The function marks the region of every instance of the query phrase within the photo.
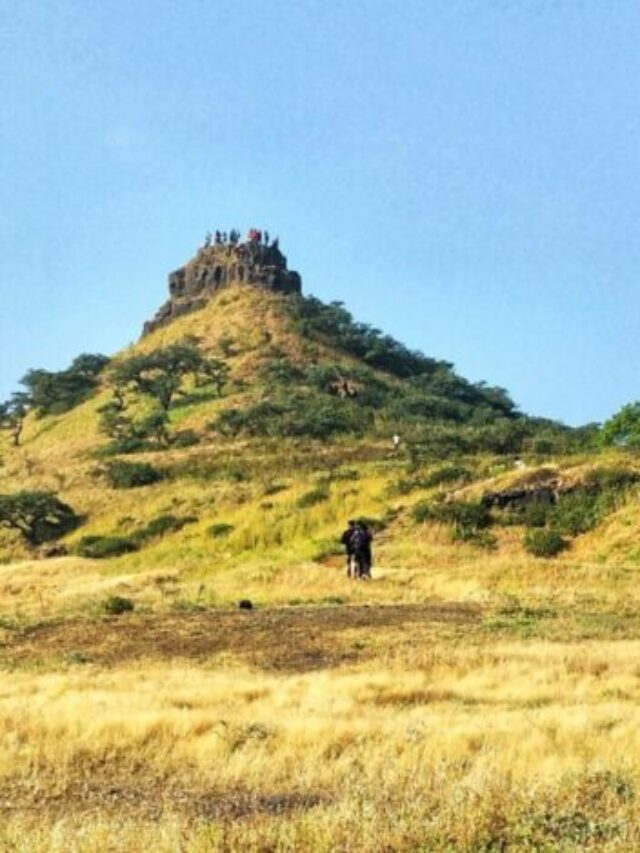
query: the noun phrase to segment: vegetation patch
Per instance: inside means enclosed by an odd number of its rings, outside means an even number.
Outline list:
[[[329,496],[329,490],[324,486],[320,486],[305,493],[299,497],[296,503],[296,506],[301,509],[306,509],[328,500]]]
[[[140,531],[134,536],[138,539],[144,541],[172,532],[177,532],[187,525],[198,521],[197,517],[192,515],[188,516],[179,517],[172,514],[163,514],[153,519]]]
[[[265,487],[263,492],[264,496],[272,496],[281,492],[288,488],[287,484],[280,482],[274,482],[268,483]]]
[[[125,613],[133,612],[135,608],[134,602],[128,598],[115,595],[107,598],[103,603],[103,610],[110,615],[121,615]]]
[[[307,437],[317,439],[330,438],[338,434],[360,434],[372,423],[373,415],[359,407],[352,401],[312,394],[299,394],[275,396],[242,408],[226,409],[210,426],[224,435],[236,435],[286,437]]]
[[[222,538],[231,534],[235,528],[234,525],[220,522],[210,525],[207,529],[207,533],[210,537],[217,538]]]
[[[166,534],[179,531],[185,526],[198,520],[196,516],[188,516],[180,517],[170,514],[163,514],[149,521],[147,525],[127,535],[88,535],[81,538],[75,546],[75,552],[82,556],[97,559],[104,559],[119,556],[137,551],[153,539],[158,538]]]
[[[29,545],[34,546],[56,539],[73,530],[81,523],[81,519],[69,505],[61,501],[53,491],[21,491],[10,494],[0,494],[0,525],[18,532]]]
[[[93,559],[105,559],[119,556],[136,551],[140,546],[138,541],[132,536],[114,536],[88,535],[82,537],[77,543],[75,547],[76,554]]]
[[[102,468],[97,470],[95,475],[103,477],[112,488],[119,489],[135,488],[155,484],[165,477],[163,472],[149,463],[143,462],[127,462],[116,460],[107,464]]]
[[[486,547],[491,547],[496,540],[488,532],[492,519],[489,510],[480,503],[465,501],[435,501],[431,502],[423,501],[413,507],[412,516],[416,522],[421,523],[432,521],[436,521],[452,525],[452,541],[466,541]]]
[[[26,390],[25,395],[27,404],[39,417],[67,412],[86,400],[98,386],[98,377],[109,363],[109,358],[99,354],[82,354],[75,358],[67,370],[56,372],[39,369],[30,370],[20,381]]]
[[[558,531],[542,529],[543,530],[528,530],[525,535],[524,540],[524,546],[527,552],[536,557],[543,558],[550,558],[556,556],[568,547],[568,543]]]

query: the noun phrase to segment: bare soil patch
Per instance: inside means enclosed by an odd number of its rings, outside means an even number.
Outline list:
[[[353,662],[368,657],[367,647],[355,648],[353,642],[342,637],[344,632],[361,629],[443,626],[469,626],[481,620],[481,608],[459,603],[410,605],[292,607],[244,611],[207,611],[191,613],[175,613],[131,614],[94,621],[75,619],[7,632],[0,644],[0,654],[8,665],[19,665],[54,659],[76,659],[104,666],[111,666],[138,660],[164,660],[178,658],[200,662],[227,651],[246,663],[267,669],[301,672],[333,667],[346,662]]]
[[[101,778],[99,773],[91,778],[78,778],[68,781],[63,787],[34,785],[23,779],[8,780],[0,786],[0,816],[7,818],[14,814],[39,816],[46,815],[50,821],[70,815],[111,814],[135,816],[147,820],[158,820],[167,814],[177,815],[187,820],[206,820],[237,821],[260,815],[285,815],[308,810],[331,802],[331,798],[325,793],[310,791],[282,791],[267,795],[243,789],[221,791],[185,788],[167,784],[166,780]]]

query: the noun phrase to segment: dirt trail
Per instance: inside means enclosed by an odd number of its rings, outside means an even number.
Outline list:
[[[359,649],[340,635],[351,630],[410,626],[467,625],[480,621],[480,608],[458,603],[432,603],[411,605],[331,606],[277,608],[245,611],[207,611],[191,613],[173,613],[133,614],[93,621],[76,619],[5,633],[0,644],[0,655],[7,663],[21,665],[44,659],[63,659],[78,656],[90,663],[109,666],[137,660],[165,660],[173,657],[202,662],[219,653],[228,652],[250,664],[270,669],[300,672],[330,667],[368,657],[366,650]]]

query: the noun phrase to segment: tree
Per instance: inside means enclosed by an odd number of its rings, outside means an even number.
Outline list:
[[[106,356],[98,354],[80,354],[65,371],[53,372],[41,369],[30,370],[20,381],[25,388],[31,406],[39,416],[64,413],[88,398],[98,385],[97,376],[110,360]]]
[[[124,441],[133,437],[133,423],[131,418],[127,417],[124,413],[124,406],[117,398],[100,407],[99,429],[101,433],[118,442]]]
[[[166,411],[162,409],[156,409],[141,420],[133,425],[134,432],[134,436],[141,440],[152,438],[159,444],[165,446],[169,444],[170,438],[168,428],[169,419]]]
[[[197,375],[197,382],[201,384],[213,384],[216,390],[217,395],[221,398],[224,385],[228,380],[230,371],[228,365],[223,360],[215,358],[203,359]]]
[[[21,433],[23,429],[24,421],[28,412],[28,396],[22,392],[15,392],[8,401],[0,404],[0,428],[5,429],[10,433],[12,440],[13,446],[19,446]]]
[[[197,373],[201,368],[204,360],[194,341],[188,340],[147,354],[136,355],[120,363],[113,372],[114,383],[122,389],[131,388],[138,393],[152,397],[166,413],[182,385],[185,376],[190,373]]]
[[[629,448],[640,448],[640,400],[624,406],[610,419],[603,424],[600,434],[601,443],[607,446],[619,446]]]
[[[126,415],[117,402],[111,401],[100,408],[100,415],[99,426],[100,432],[122,445],[130,443],[137,448],[148,439],[154,439],[159,445],[168,445],[169,439],[168,424],[169,420],[167,412],[160,408],[154,410],[142,418],[135,420]]]
[[[0,494],[0,525],[18,531],[29,544],[34,546],[59,537],[73,529],[80,523],[80,519],[72,508],[58,499],[54,492],[46,491],[22,491],[12,494]]]

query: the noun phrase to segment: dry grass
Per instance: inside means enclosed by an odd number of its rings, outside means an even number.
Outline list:
[[[153,851],[270,850],[312,851],[640,849],[637,789],[640,782],[640,616],[638,495],[630,499],[556,561],[537,560],[523,553],[521,529],[500,528],[495,550],[453,542],[447,526],[414,523],[410,508],[434,492],[422,487],[401,495],[395,486],[410,473],[410,459],[373,438],[358,442],[252,441],[222,439],[205,428],[226,401],[208,399],[173,410],[173,421],[202,435],[199,446],[137,456],[171,472],[160,484],[118,493],[94,477],[98,409],[107,391],[60,418],[28,419],[22,448],[3,448],[0,489],[51,488],[87,516],[84,525],[66,540],[70,548],[85,534],[127,535],[166,513],[198,519],[117,560],[93,561],[74,556],[36,561],[14,537],[0,531],[0,649],[0,851]],[[313,353],[281,317],[277,297],[240,289],[225,290],[209,307],[156,332],[139,345],[143,350],[196,334],[210,353],[231,333],[233,382],[249,379],[278,346],[303,365],[313,358],[342,359],[318,343]],[[377,535],[373,583],[348,583],[335,543],[347,517],[361,515],[383,519],[387,527]],[[504,459],[476,458],[471,463],[479,479],[459,494],[474,499],[485,489],[508,487],[519,477]],[[101,605],[110,594],[131,597],[137,609],[130,617],[106,618]],[[553,461],[567,482],[580,478],[594,461],[586,457]],[[302,510],[299,498],[320,486],[328,496]],[[602,466],[636,462],[614,451],[598,460]],[[259,609],[241,615],[232,605],[248,597]],[[217,523],[232,525],[228,536],[214,537],[208,529]]]
[[[607,841],[613,850],[637,843],[639,826],[634,808],[638,747],[640,684],[637,663],[638,641],[592,645],[499,643],[455,650],[439,641],[415,650],[408,658],[298,675],[270,675],[225,661],[203,667],[149,663],[101,671],[88,666],[43,673],[15,673],[0,680],[0,782],[7,840],[22,827],[24,850],[62,849],[60,838],[74,850],[92,849],[101,837],[117,850],[141,849],[142,840],[159,850],[186,849],[464,849],[496,848],[528,838],[564,850]],[[27,828],[37,807],[41,820],[31,833]]]

